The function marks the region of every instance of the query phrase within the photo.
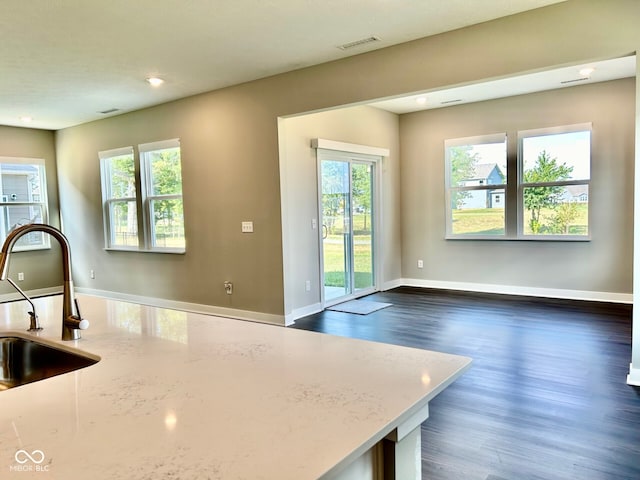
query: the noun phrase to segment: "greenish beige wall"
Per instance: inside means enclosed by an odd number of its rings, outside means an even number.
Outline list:
[[[54,226],[60,227],[60,221],[54,136],[53,132],[49,131],[14,127],[0,126],[0,156],[11,157],[20,157],[44,159],[46,172],[49,216],[49,223]],[[22,290],[33,291],[52,289],[62,285],[62,277],[60,253],[58,246],[53,240],[51,250],[44,250],[20,252],[13,254],[10,261],[9,277],[17,281],[17,273],[22,271],[25,275],[25,280],[18,283]],[[14,289],[6,282],[0,282],[0,295],[6,295],[14,296]]]
[[[635,132],[635,78],[621,80],[403,115],[400,120],[402,163],[402,204],[403,272],[405,277],[430,282],[448,282],[598,292],[632,293],[634,136]],[[499,241],[445,240],[444,140],[448,139],[507,132],[509,155],[514,156],[517,148],[517,131],[592,122],[592,168],[590,225],[592,240],[588,242]],[[424,269],[417,269],[417,259],[424,259]]]
[[[636,23],[640,15],[640,3],[635,0],[571,0],[564,3],[389,48],[213,92],[156,107],[60,131],[56,136],[61,208],[66,229],[76,253],[76,282],[83,287],[170,299],[284,316],[285,308],[277,118],[390,96],[472,82],[636,52],[640,39]],[[182,138],[188,253],[183,256],[104,252],[103,243],[97,150],[174,137]],[[254,220],[257,232],[248,236],[239,234],[241,220]],[[231,298],[223,294],[222,281],[233,280],[237,290]],[[89,280],[88,269],[95,268],[98,278]]]
[[[380,282],[383,284],[401,277],[400,262],[400,173],[398,115],[365,106],[358,106],[284,119],[280,123],[280,164],[285,270],[286,313],[297,317],[296,311],[306,312],[305,307],[318,306],[321,300],[319,252],[320,245],[318,229],[312,229],[312,219],[319,220],[318,201],[318,186],[316,152],[311,146],[311,139],[318,138],[390,149],[390,156],[384,159],[381,167],[382,184],[380,196],[383,200],[380,215],[381,227],[376,236],[381,248]],[[307,280],[311,280],[311,291],[307,292],[304,285]]]

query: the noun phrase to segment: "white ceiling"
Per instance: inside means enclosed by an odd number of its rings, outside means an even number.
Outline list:
[[[619,58],[553,69],[539,72],[439,90],[415,93],[411,95],[377,102],[369,105],[400,114],[430,109],[441,108],[450,106],[549,90],[563,88],[624,78],[634,77],[636,73],[636,55]],[[591,74],[585,74],[583,69],[594,69]]]
[[[158,104],[199,93],[345,57],[560,2],[556,0],[482,0],[482,8],[469,8],[469,0],[110,0],[0,0],[0,125],[15,125],[54,130]],[[372,36],[378,37],[380,41],[344,50],[336,47]],[[162,87],[152,88],[144,80],[150,76],[160,76],[167,81]],[[28,125],[20,121],[23,115],[34,118]],[[99,113],[118,108],[114,114]]]

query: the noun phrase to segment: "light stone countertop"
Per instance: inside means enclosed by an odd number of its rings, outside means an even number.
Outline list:
[[[470,366],[469,358],[244,321],[155,308],[79,294],[81,313],[92,322],[78,342],[61,342],[61,296],[41,298],[34,301],[44,329],[40,336],[102,357],[98,363],[84,369],[0,392],[0,479],[158,479],[295,480],[316,479],[335,472],[368,449],[421,408]],[[28,325],[27,302],[0,304],[0,331],[24,331]],[[41,471],[18,471],[17,451],[41,451],[45,461],[37,465],[25,462]]]

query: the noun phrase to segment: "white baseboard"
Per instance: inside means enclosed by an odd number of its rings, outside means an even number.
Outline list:
[[[418,279],[400,279],[400,285],[417,287],[489,293],[563,299],[633,304],[633,295],[629,293],[600,292],[532,287],[455,282],[426,280]],[[396,283],[396,281],[388,283]]]
[[[381,287],[381,291],[385,291],[389,290],[403,286],[407,286],[406,282],[405,284],[405,279],[400,278],[394,280],[383,283]]]
[[[563,289],[557,289],[530,287],[457,282],[427,280],[419,279],[400,278],[383,283],[380,290],[385,291],[404,286],[484,293],[489,293],[573,300],[592,301],[629,304],[633,304],[633,295],[620,293],[584,291]],[[285,325],[289,326],[299,319],[322,311],[321,303],[316,303],[296,309],[285,317]]]
[[[630,385],[636,386],[640,386],[640,368],[634,368],[633,363],[631,364],[630,365],[630,369],[629,373],[627,377],[627,384]]]
[[[160,308],[164,308],[203,314],[277,325],[281,326],[285,326],[285,319],[284,315],[269,314],[260,312],[249,311],[216,306],[177,301],[169,300],[154,297],[150,297],[93,289],[76,287],[75,291],[79,293],[146,305]]]
[[[286,315],[285,320],[285,325],[289,326],[295,323],[295,320],[317,313],[321,312],[323,309],[321,303],[316,303],[298,309],[294,309],[290,314]]]
[[[31,298],[34,298],[51,295],[61,294],[64,288],[60,285],[61,286],[42,288],[44,289],[37,289],[25,291],[26,295]],[[0,303],[8,302],[10,301],[25,300],[18,292],[12,292],[14,293],[2,294],[0,296]]]
[[[585,291],[502,285],[440,281],[417,279],[401,278],[385,282],[380,289],[384,291],[403,286],[487,293],[576,300],[632,304],[634,295],[621,293]],[[279,315],[214,306],[162,299],[101,290],[76,287],[76,292],[158,307],[192,312],[271,324],[288,326],[294,324],[296,320],[322,311],[322,306],[319,302],[296,309],[286,315]],[[26,292],[30,296],[40,296],[61,293],[62,287]],[[22,299],[17,293],[0,296],[0,301]]]

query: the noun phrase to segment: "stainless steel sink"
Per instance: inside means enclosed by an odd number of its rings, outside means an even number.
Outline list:
[[[52,377],[86,367],[97,363],[100,359],[99,357],[73,349],[59,346],[27,335],[14,332],[0,334],[0,391]]]

